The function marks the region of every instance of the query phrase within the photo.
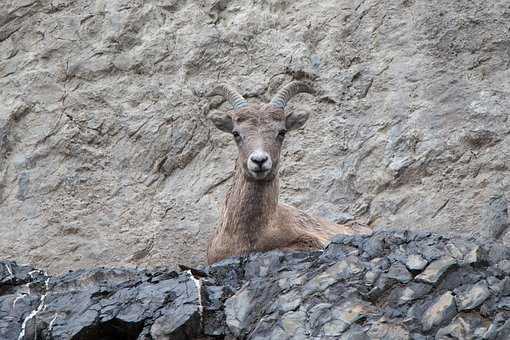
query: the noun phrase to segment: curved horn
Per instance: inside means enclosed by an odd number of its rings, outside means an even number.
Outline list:
[[[284,109],[291,98],[296,94],[304,92],[308,93],[313,94],[314,92],[313,88],[310,83],[303,81],[293,81],[279,90],[271,100],[271,105],[276,108]]]
[[[244,107],[248,106],[248,102],[233,88],[226,84],[218,84],[212,91],[209,95],[210,96],[214,95],[218,95],[222,96],[233,106],[234,110],[238,110]]]

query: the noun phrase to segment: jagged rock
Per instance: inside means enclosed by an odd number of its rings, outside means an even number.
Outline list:
[[[482,211],[481,223],[482,229],[480,230],[486,231],[488,236],[495,238],[499,238],[507,229],[509,224],[508,213],[508,203],[505,197],[501,195],[489,197],[487,204]]]
[[[435,339],[441,340],[444,339],[478,339],[483,337],[483,335],[487,330],[483,325],[483,319],[474,317],[467,315],[469,316],[456,316],[449,325],[438,330]]]
[[[457,263],[453,258],[449,257],[443,257],[443,258],[436,260],[429,264],[425,270],[414,278],[418,281],[422,281],[426,283],[434,284],[438,282],[442,275],[451,267]]]
[[[150,329],[151,336],[156,339],[185,339],[200,333],[200,316],[201,312],[200,293],[195,280],[187,273],[178,274],[174,272],[167,272],[157,276],[143,271],[124,269],[95,269],[91,270],[82,270],[67,274],[59,278],[45,278],[46,285],[39,295],[41,296],[31,314],[24,313],[17,333],[24,339],[32,339],[35,332],[42,335],[44,339],[94,339],[105,337],[135,339],[146,329]],[[18,304],[33,300],[32,293],[19,296]],[[5,339],[15,339],[10,336]]]
[[[406,287],[401,291],[401,294],[399,298],[400,304],[402,304],[410,302],[423,297],[428,294],[431,290],[432,286],[426,284],[420,283],[416,283],[412,282]]]
[[[238,291],[235,295],[228,299],[225,304],[226,321],[227,325],[234,335],[238,336],[242,334],[242,332],[248,328],[250,321],[249,319],[250,313],[255,307],[256,305],[250,296],[250,290],[245,287]]]
[[[410,340],[416,338],[411,338],[410,334],[408,330],[401,326],[396,324],[392,324],[389,320],[378,320],[378,322],[371,327],[368,333],[368,337],[363,339],[395,339]]]
[[[422,270],[427,266],[428,262],[419,255],[417,254],[411,254],[407,259],[405,263],[405,264],[409,270],[414,271],[420,271]]]
[[[451,292],[446,292],[437,299],[424,313],[422,322],[423,328],[426,332],[430,330],[434,327],[440,325],[449,321],[454,317],[457,311],[454,297]]]
[[[490,292],[487,285],[486,281],[482,281],[470,287],[456,290],[455,301],[456,299],[457,308],[459,311],[468,310],[479,307],[490,295]]]
[[[502,260],[497,264],[497,268],[507,275],[510,275],[510,260]]]
[[[452,243],[459,249],[470,242],[483,253],[500,244],[494,241],[453,239],[432,234],[402,233],[395,231],[380,231],[371,236],[357,237],[339,237],[323,252],[304,252],[286,253],[275,251],[226,260],[209,267],[176,272],[163,268],[151,270],[98,268],[72,272],[59,276],[49,276],[28,266],[19,266],[12,262],[0,262],[0,337],[7,340],[24,339],[131,339],[135,340],[182,339],[327,339],[506,339],[510,334],[510,281],[501,269],[510,258],[505,251],[500,251],[501,257],[497,262],[479,261],[473,264],[460,259],[452,261]],[[437,258],[421,274],[429,272],[430,280],[415,280],[403,264],[413,254],[426,254],[434,251]]]
[[[450,254],[458,263],[465,264],[475,264],[482,260],[482,252],[480,246],[468,241],[464,240],[456,240],[447,244],[447,248]]]
[[[390,268],[386,274],[386,277],[394,279],[402,283],[406,283],[412,280],[413,278],[412,276],[403,264],[396,262]]]

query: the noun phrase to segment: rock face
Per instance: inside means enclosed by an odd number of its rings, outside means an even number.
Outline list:
[[[230,259],[202,269],[180,272],[166,270],[104,269],[81,270],[56,277],[49,276],[28,266],[19,266],[12,262],[2,262],[0,268],[0,338],[5,339],[184,339],[471,339],[507,339],[510,334],[510,277],[502,268],[510,259],[510,249],[497,242],[447,238],[429,233],[382,231],[368,237],[337,237],[324,252],[300,253],[271,252]],[[434,281],[425,283],[418,278],[423,270],[406,271],[405,263],[410,256],[419,256],[430,263],[428,267],[438,268],[434,261],[449,257],[455,262]],[[459,255],[450,249],[468,250]],[[472,251],[479,255],[470,258]]]
[[[177,0],[61,1],[3,0],[0,16],[0,244],[3,258],[21,260],[56,273],[72,269],[105,265],[155,266],[170,263],[203,264],[205,244],[218,216],[223,195],[230,182],[236,151],[230,136],[219,134],[205,118],[209,104],[203,96],[217,78],[231,81],[251,102],[267,101],[281,85],[293,79],[313,78],[319,91],[315,98],[304,94],[292,100],[289,110],[308,110],[313,114],[304,129],[288,136],[282,163],[282,200],[336,222],[355,218],[375,226],[388,226],[406,229],[416,226],[437,231],[478,232],[502,238],[508,225],[506,194],[510,189],[510,128],[508,118],[510,103],[510,10],[507,0],[399,1],[359,0],[288,1],[208,0],[195,1]],[[211,105],[225,111],[227,106],[214,99]]]

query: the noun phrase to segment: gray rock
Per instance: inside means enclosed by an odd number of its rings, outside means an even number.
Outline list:
[[[292,311],[283,315],[282,318],[277,322],[281,327],[283,337],[275,337],[275,333],[270,339],[280,339],[284,338],[289,339],[306,339],[305,334],[305,324],[306,314],[302,311]]]
[[[17,338],[28,339],[43,337],[50,339],[92,339],[101,337],[107,334],[116,338],[136,339],[142,332],[158,339],[188,339],[201,333],[201,302],[200,283],[186,273],[178,274],[174,272],[155,273],[126,269],[101,269],[81,270],[56,278],[51,278],[29,267],[22,267],[9,263],[13,286],[12,295],[0,294],[0,300],[7,302],[10,295],[15,298],[8,304],[2,304],[0,311],[0,332],[2,338],[11,339]],[[12,307],[20,320],[13,322]],[[11,326],[5,328],[1,325],[9,319]]]
[[[365,275],[365,280],[368,284],[372,285],[375,284],[381,273],[381,271],[368,271]]]
[[[428,262],[419,255],[417,254],[411,254],[406,260],[405,264],[409,270],[414,271],[420,271],[424,269],[427,266]]]
[[[322,331],[325,337],[337,337],[343,333],[349,326],[349,323],[341,319],[332,319],[323,325],[323,327]]]
[[[510,321],[504,316],[500,314],[493,322],[488,329],[483,335],[483,339],[488,339],[492,340],[501,339],[507,339],[510,335]]]
[[[364,331],[360,329],[351,328],[342,334],[342,336],[338,339],[343,340],[370,340],[370,338],[367,334],[366,331]]]
[[[298,308],[302,303],[302,299],[300,295],[300,291],[292,290],[280,296],[277,303],[279,307],[282,312],[287,312],[292,311]]]
[[[305,283],[304,288],[304,293],[308,295],[316,292],[323,291],[340,280],[344,280],[348,278],[359,276],[364,272],[364,268],[356,257],[351,257],[345,260],[337,262],[318,275],[315,276]]]
[[[447,248],[451,256],[456,259],[459,264],[476,264],[482,260],[482,250],[480,246],[475,244],[472,242],[464,240],[455,240],[452,242],[447,243]]]
[[[320,304],[310,309],[308,313],[309,315],[309,323],[313,336],[337,337],[342,334],[354,323],[369,316],[374,311],[370,306],[359,301],[347,301],[340,306],[334,307],[329,304]]]
[[[458,290],[455,291],[455,297],[457,308],[460,311],[473,309],[479,306],[490,296],[490,292],[487,285],[486,281],[481,281],[476,284],[466,289]]]
[[[476,339],[483,338],[483,336],[487,331],[490,325],[486,321],[483,316],[476,313],[461,313],[453,319],[451,323],[454,335],[457,334],[463,336],[464,338],[469,337]]]
[[[436,334],[435,339],[439,340],[448,339],[462,339],[473,338],[469,336],[474,333],[469,322],[461,317],[456,317],[449,325],[438,330]]]
[[[369,339],[507,339],[509,334],[510,284],[502,269],[510,258],[510,254],[503,245],[497,262],[480,261],[473,265],[466,263],[465,258],[452,250],[452,244],[459,250],[478,247],[486,253],[485,249],[495,248],[499,241],[443,237],[429,233],[415,234],[381,230],[370,236],[337,239],[343,248],[329,248],[329,257],[318,252],[284,253],[276,251],[223,261],[212,266],[199,269],[187,268],[179,273],[162,267],[154,270],[99,268],[75,271],[59,276],[50,276],[29,266],[20,266],[13,262],[0,262],[0,337],[7,339],[78,339],[180,339],[201,340],[214,338],[237,339],[323,339],[330,338],[363,340]],[[413,254],[435,252],[439,262],[455,254],[459,261],[455,269],[444,274],[444,279],[429,283],[408,280],[403,262]],[[377,258],[347,255],[345,249],[355,250],[363,255],[364,249],[379,242],[385,244]],[[380,273],[375,283],[368,273]],[[435,265],[433,261],[423,273]],[[345,255],[338,260],[340,251]]]
[[[406,283],[412,280],[413,278],[412,276],[403,264],[397,262],[393,264],[385,275],[385,276],[389,278],[394,279],[402,283]]]
[[[428,307],[423,316],[422,323],[423,330],[426,332],[430,331],[432,328],[448,322],[456,315],[457,311],[454,297],[451,292],[446,292],[437,299],[432,305]]]
[[[317,336],[319,335],[320,330],[325,323],[329,321],[332,317],[331,312],[333,305],[329,303],[320,303],[314,306],[313,306],[307,311],[309,328],[313,331],[312,335]]]
[[[224,302],[229,296],[230,291],[228,287],[212,285],[207,281],[203,281],[203,295],[204,300],[202,302],[203,306],[202,311],[202,325],[204,334],[208,336],[218,336],[226,333],[228,328],[227,328],[225,320],[226,318],[224,312]]]
[[[508,214],[508,202],[504,196],[499,195],[499,196],[490,196],[487,204],[482,211],[481,230],[485,232],[488,236],[496,239],[501,237],[508,227],[509,223]]]
[[[502,297],[504,298],[500,298],[496,305],[497,308],[505,310],[510,310],[510,297]]]
[[[238,336],[245,332],[249,325],[251,321],[250,314],[255,306],[254,302],[250,295],[249,286],[245,286],[234,295],[225,302],[226,323],[230,330],[234,335]]]
[[[416,333],[412,333],[411,335],[411,339],[414,340],[428,340],[431,338],[426,336],[425,336],[421,334]]]
[[[407,287],[403,288],[400,293],[399,302],[400,304],[404,304],[424,297],[430,292],[432,288],[429,284],[417,283],[412,282],[407,285]]]
[[[453,258],[449,257],[444,257],[430,263],[423,272],[415,277],[415,280],[425,282],[425,283],[436,284],[440,280],[444,273],[457,263]]]
[[[171,340],[175,339],[184,340],[195,337],[201,334],[200,312],[197,306],[189,305],[182,305],[167,312],[155,320],[150,330],[150,334],[154,339]]]
[[[476,264],[480,262],[482,258],[482,251],[480,246],[475,246],[470,249],[464,254],[463,263],[468,264]]]
[[[502,260],[497,264],[497,268],[503,272],[507,275],[510,275],[510,260]]]
[[[368,334],[370,339],[396,339],[409,340],[413,339],[410,334],[409,331],[400,325],[389,323],[384,320],[379,320],[379,322],[371,328]]]
[[[30,266],[23,266],[11,261],[0,262],[0,338],[5,339],[17,339],[22,330],[22,321],[26,319],[31,315],[32,311],[37,310],[40,304],[42,295],[45,291],[47,277],[42,271],[36,270]],[[30,334],[30,328],[24,332]],[[28,323],[30,324],[24,328],[29,328],[32,323]]]

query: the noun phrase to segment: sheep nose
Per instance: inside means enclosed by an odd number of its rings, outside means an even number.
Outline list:
[[[268,160],[268,156],[267,153],[261,152],[255,152],[251,155],[250,156],[250,160],[254,163],[258,165],[260,167]]]

